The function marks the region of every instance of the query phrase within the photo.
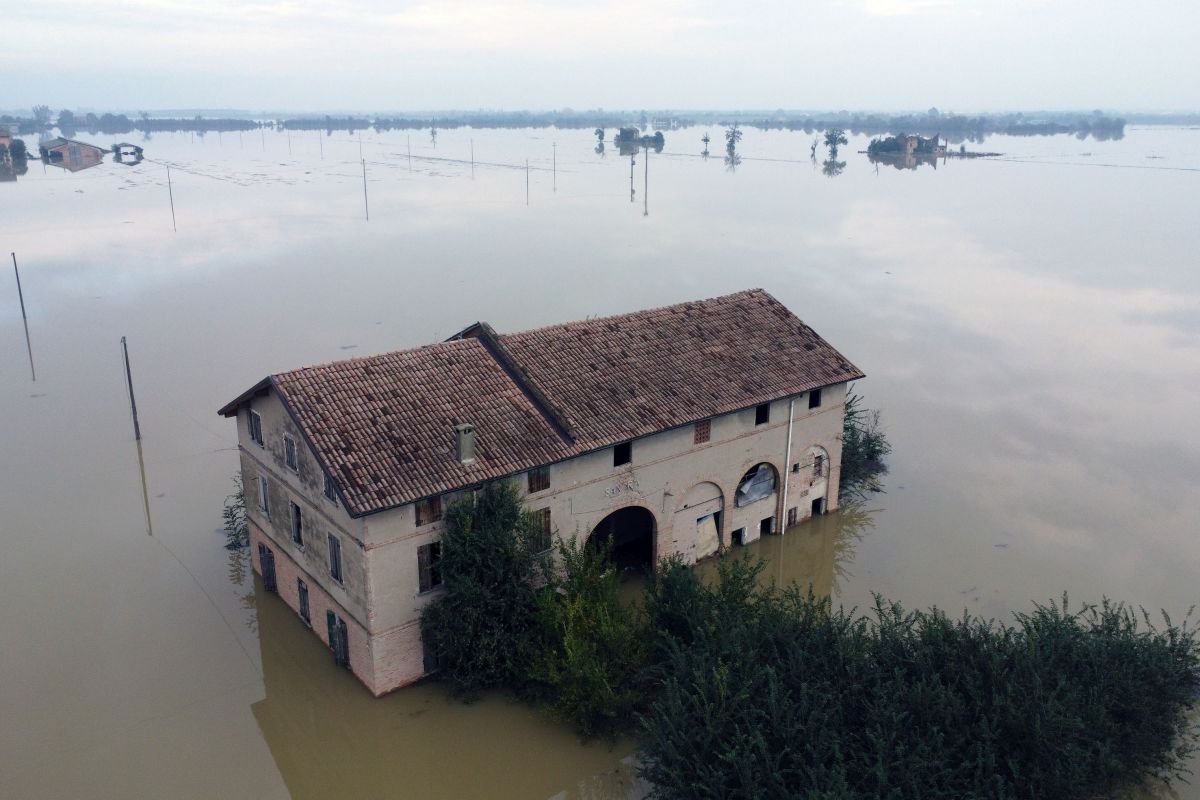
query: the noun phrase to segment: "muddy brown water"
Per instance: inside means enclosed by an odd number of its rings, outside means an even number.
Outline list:
[[[738,167],[699,157],[703,128],[669,133],[663,154],[638,155],[631,203],[629,158],[596,155],[590,131],[440,131],[436,147],[416,136],[410,171],[402,134],[364,134],[371,221],[364,221],[358,137],[305,135],[253,137],[154,136],[140,165],[107,164],[72,174],[32,162],[26,175],[1,187],[0,254],[18,253],[37,380],[32,382],[14,280],[0,280],[0,448],[4,462],[0,493],[0,796],[17,798],[636,797],[631,741],[586,744],[548,718],[499,694],[465,706],[425,684],[373,700],[222,545],[220,508],[236,466],[234,427],[214,410],[270,371],[435,341],[480,318],[506,331],[765,286],[869,374],[858,388],[883,415],[895,451],[885,491],[851,513],[834,514],[755,545],[775,579],[808,582],[845,605],[869,606],[873,591],[903,603],[1002,618],[1068,592],[1074,603],[1109,597],[1181,617],[1198,599],[1200,491],[1200,225],[1200,130],[1132,127],[1122,141],[990,137],[983,147],[1006,158],[878,170],[859,154],[861,137],[844,149],[845,171],[831,179],[807,159],[810,136],[746,130]],[[118,342],[127,335],[144,443],[149,535]],[[170,163],[178,232],[172,232],[164,165]],[[524,159],[533,166],[526,206]]]

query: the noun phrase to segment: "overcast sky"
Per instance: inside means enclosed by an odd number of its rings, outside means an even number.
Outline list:
[[[697,0],[543,0],[442,0],[438,2],[303,0],[143,0],[132,2],[84,0],[16,0],[6,4],[0,29],[0,109],[46,103],[54,108],[157,109],[198,107],[261,110],[330,110],[619,108],[958,109],[1118,108],[1127,110],[1200,108],[1200,0],[825,0],[749,2]]]

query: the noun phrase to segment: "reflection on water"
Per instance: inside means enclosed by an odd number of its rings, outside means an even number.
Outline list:
[[[835,177],[841,174],[844,170],[846,166],[846,162],[837,160],[834,155],[822,162],[822,174],[827,177]]]
[[[780,587],[796,586],[802,590],[810,589],[819,597],[839,596],[844,582],[854,577],[849,569],[854,559],[856,546],[874,529],[876,511],[869,509],[861,501],[844,505],[837,511],[814,517],[808,521],[791,527],[782,535],[765,536],[746,546],[726,550],[723,557],[761,559],[765,565],[759,580],[765,585],[772,583]],[[703,562],[697,567],[706,578],[715,576],[717,560]]]
[[[343,798],[550,798],[600,800],[624,800],[642,795],[630,757],[634,749],[631,741],[581,743],[558,723],[510,697],[494,692],[469,705],[450,698],[443,686],[428,681],[374,699],[348,671],[336,668],[324,647],[278,597],[265,591],[256,577],[254,587],[265,696],[250,708],[293,800]]]

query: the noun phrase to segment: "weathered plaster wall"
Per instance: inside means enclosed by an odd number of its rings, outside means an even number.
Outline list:
[[[326,612],[331,609],[346,622],[350,670],[377,696],[389,690],[379,688],[375,673],[375,665],[369,633],[352,617],[349,611],[333,597],[285,552],[281,552],[276,545],[257,524],[251,521],[249,526],[251,558],[254,570],[261,576],[262,567],[259,555],[259,543],[264,544],[273,551],[278,595],[297,615],[297,624],[306,624],[299,616],[299,592],[297,579],[303,579],[308,588],[311,624],[306,625],[325,646],[329,646]]]
[[[363,548],[363,522],[350,517],[342,506],[324,497],[322,472],[291,417],[273,394],[267,397],[255,399],[251,408],[261,415],[264,445],[260,446],[249,437],[248,412],[242,409],[237,416],[247,515],[271,540],[276,552],[284,552],[310,576],[309,585],[318,583],[362,625],[367,626],[369,605]],[[336,581],[330,576],[328,534],[332,533],[341,541],[342,583]],[[292,543],[289,501],[301,508],[303,523],[303,547]],[[290,435],[297,443],[298,472],[287,468],[284,458],[284,434]],[[270,487],[269,520],[259,507],[258,476],[267,476]]]

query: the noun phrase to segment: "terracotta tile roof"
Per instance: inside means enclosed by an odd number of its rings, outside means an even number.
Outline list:
[[[482,323],[465,330],[461,338],[420,348],[305,368],[272,376],[220,410],[228,416],[255,393],[274,386],[325,468],[335,478],[349,513],[359,516],[563,459],[618,442],[821,387],[863,377],[861,372],[765,291],[753,290],[728,296],[606,318],[575,322],[501,336]],[[476,428],[476,462],[465,466],[455,458],[455,423],[471,422]]]
[[[562,456],[563,440],[477,339],[468,339],[301,369],[272,376],[273,385],[298,422],[325,469],[334,477],[349,512],[357,516],[529,468],[529,464],[553,462]],[[476,462],[468,466],[456,459],[454,425],[468,421],[476,426]]]
[[[768,293],[759,289],[732,295],[619,316],[562,324],[501,337],[503,344],[585,443],[598,447],[824,386],[862,377],[862,373]]]

